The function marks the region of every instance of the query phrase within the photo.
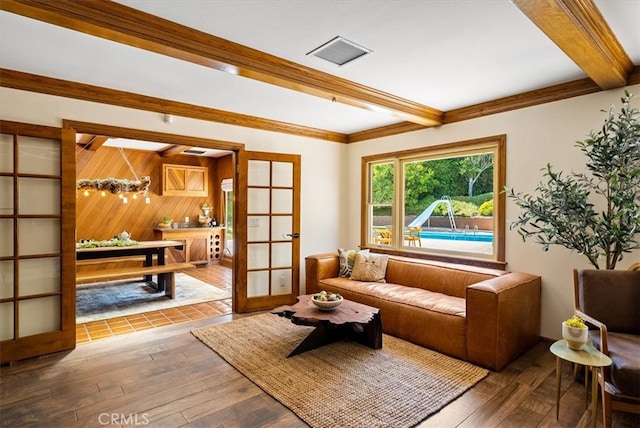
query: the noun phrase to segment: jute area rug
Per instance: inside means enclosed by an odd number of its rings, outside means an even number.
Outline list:
[[[129,280],[115,281],[78,285],[76,289],[76,320],[77,324],[163,309],[210,301],[222,300],[231,297],[231,292],[220,289],[184,273],[177,273],[175,278],[176,282],[176,299],[171,299],[162,292],[158,292],[147,282],[140,280],[133,281]]]
[[[289,358],[285,358],[313,328],[293,325],[290,320],[271,314],[261,314],[223,324],[191,330],[194,335],[267,393],[287,407],[312,427],[343,428],[388,427],[392,428],[413,427],[445,406],[485,377],[488,371],[468,363],[451,358],[388,335],[383,335],[383,349],[374,350],[354,342],[341,341]]]

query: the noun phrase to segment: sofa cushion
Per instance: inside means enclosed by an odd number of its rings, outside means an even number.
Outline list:
[[[613,383],[623,394],[634,397],[640,396],[640,358],[638,358],[638,352],[640,349],[640,336],[609,332],[608,337],[609,356],[612,360],[611,378]]]
[[[411,259],[394,256],[388,262],[386,277],[386,282],[421,288],[436,292],[463,298],[465,297],[467,286],[506,274],[507,272],[498,270],[468,266],[462,266],[449,263],[426,260]]]
[[[465,317],[466,313],[466,304],[465,299],[434,292],[418,288],[388,283],[355,281],[343,278],[328,278],[320,281],[320,285],[328,285],[331,289],[335,289],[344,294],[352,293],[357,295],[372,296],[376,298],[403,304],[444,314],[460,317]]]
[[[352,272],[355,260],[355,255],[359,253],[360,254],[369,254],[369,249],[362,250],[350,249],[346,249],[338,248],[339,260],[339,277],[349,278]]]
[[[609,367],[611,383],[615,386],[619,393],[634,397],[640,396],[640,358],[638,358],[638,354],[640,347],[640,336],[621,333],[608,332],[607,336],[608,354],[612,361],[612,365]],[[591,330],[590,335],[595,346],[600,350],[600,337],[596,330]]]
[[[362,255],[364,254],[356,254],[353,270],[351,276],[351,280],[385,282],[385,277],[388,260],[388,256],[382,256],[370,254]]]
[[[440,293],[428,291],[428,290],[395,284],[387,284],[373,283],[368,286],[368,291],[377,297],[383,299],[393,301],[439,313],[461,317],[465,317],[465,312],[466,308],[465,299]]]

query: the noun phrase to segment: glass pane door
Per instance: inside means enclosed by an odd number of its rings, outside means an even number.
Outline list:
[[[0,337],[3,363],[70,348],[75,345],[75,322],[74,289],[68,285],[75,282],[73,269],[69,271],[65,282],[63,272],[65,266],[73,266],[74,253],[70,251],[74,242],[73,229],[62,225],[70,220],[63,217],[64,188],[73,195],[75,174],[73,156],[73,146],[64,150],[60,129],[29,126],[3,121],[0,137],[0,234],[3,238],[0,242]]]
[[[281,304],[293,303],[299,291],[299,169],[300,157],[296,155],[288,155],[250,152],[248,156],[247,174],[246,239],[246,289],[239,300],[245,302],[247,310],[269,309]],[[242,311],[241,303],[237,310]]]

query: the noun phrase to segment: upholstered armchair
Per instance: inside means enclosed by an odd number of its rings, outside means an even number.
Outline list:
[[[589,336],[595,347],[612,359],[612,365],[603,370],[599,379],[602,396],[604,427],[611,427],[611,417],[613,409],[627,412],[640,413],[640,270],[574,270],[574,291],[575,313],[585,319],[590,326]]]

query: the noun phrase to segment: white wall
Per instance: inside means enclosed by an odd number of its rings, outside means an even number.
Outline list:
[[[550,162],[556,171],[584,171],[584,156],[574,145],[575,141],[584,140],[592,130],[598,131],[607,115],[600,110],[607,110],[614,103],[618,112],[623,88],[589,95],[429,129],[348,145],[348,174],[349,192],[344,214],[349,220],[347,236],[340,240],[341,245],[352,248],[360,243],[360,173],[362,156],[427,146],[501,134],[507,134],[507,186],[531,194],[542,177],[542,169]],[[573,309],[573,268],[592,268],[585,257],[560,247],[552,247],[547,253],[531,241],[523,242],[516,231],[509,231],[507,226],[506,245],[507,270],[529,272],[542,276],[542,311],[541,336],[549,338],[561,338],[561,322],[571,314]],[[640,250],[624,257],[617,267],[624,270],[634,262],[640,261]],[[519,210],[512,200],[507,200],[507,225],[517,217]],[[633,98],[633,105],[638,107],[640,103],[640,84],[626,88],[638,98]]]
[[[160,114],[4,88],[0,88],[0,119],[60,127],[62,119],[67,119],[244,143],[248,150],[300,154],[302,158],[301,277],[301,285],[304,286],[304,257],[311,254],[334,251],[338,247],[353,248],[360,243],[360,161],[362,156],[501,134],[507,134],[507,185],[521,191],[532,192],[541,177],[541,170],[549,161],[558,170],[583,170],[584,158],[573,142],[585,139],[591,130],[598,130],[606,116],[600,111],[615,103],[617,108],[624,90],[618,89],[410,133],[347,145],[179,117],[169,124],[164,123]],[[560,338],[560,322],[571,314],[573,306],[572,268],[590,268],[585,257],[561,248],[553,248],[545,254],[538,245],[528,242],[523,243],[515,231],[508,231],[506,238],[506,257],[509,270],[535,273],[543,277],[541,335],[550,338]],[[640,260],[640,251],[627,256],[618,266],[623,269]],[[508,199],[506,217],[508,222],[517,216],[518,208]],[[640,84],[626,88],[639,97],[634,100],[634,106],[640,105]]]
[[[339,238],[346,236],[346,226],[342,209],[345,205],[347,188],[345,184],[346,145],[337,143],[198,120],[174,116],[171,124],[164,123],[162,114],[58,97],[5,88],[0,88],[0,119],[5,120],[60,127],[63,119],[96,123],[124,127],[243,143],[247,150],[295,154],[301,155],[301,237],[301,287],[304,287],[304,256],[337,249]]]

